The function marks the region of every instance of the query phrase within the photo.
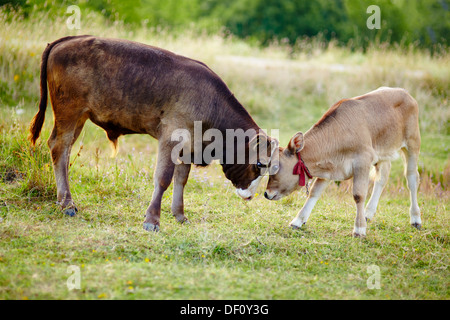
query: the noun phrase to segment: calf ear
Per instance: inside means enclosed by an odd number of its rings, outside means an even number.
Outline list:
[[[296,154],[297,153],[303,149],[304,145],[303,133],[301,132],[297,132],[291,139],[288,145],[288,149],[292,154]]]

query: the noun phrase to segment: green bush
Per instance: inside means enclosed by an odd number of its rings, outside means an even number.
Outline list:
[[[395,43],[407,46],[411,44],[433,49],[439,45],[447,46],[450,29],[449,0],[423,0],[417,1],[395,0],[380,0],[376,2],[381,11],[381,29],[367,29],[366,23],[371,14],[366,12],[368,7],[375,3],[371,0],[319,0],[313,1],[281,0],[139,0],[121,1],[117,0],[63,1],[26,0],[12,1],[0,0],[0,6],[5,5],[21,8],[24,16],[28,16],[33,11],[45,11],[50,19],[54,16],[64,14],[67,7],[73,4],[79,5],[83,12],[93,10],[114,21],[119,20],[131,25],[180,29],[195,25],[203,30],[214,32],[223,27],[241,38],[248,38],[264,45],[276,40],[284,40],[293,45],[300,38],[321,35],[325,40],[336,39],[340,44],[366,48],[371,43]]]

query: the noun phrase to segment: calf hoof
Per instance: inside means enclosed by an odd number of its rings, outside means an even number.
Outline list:
[[[182,224],[190,224],[190,222],[186,217],[185,219],[181,221],[179,219],[178,221]]]
[[[420,223],[413,223],[410,225],[419,230],[421,230],[422,226]]]
[[[64,209],[63,213],[68,216],[73,217],[77,214],[78,210],[76,207],[70,207],[72,208],[68,208]]]
[[[144,223],[143,226],[144,230],[149,231],[159,232],[159,225],[154,224],[150,223]]]
[[[366,236],[366,227],[355,227],[352,234],[354,236],[352,237],[359,238],[365,238]]]
[[[363,234],[353,232],[352,236],[355,238],[365,238],[366,236],[367,235]]]
[[[174,216],[179,223],[184,224],[189,224],[189,220],[183,215],[174,215]]]
[[[303,223],[303,224],[299,226],[292,224],[288,225],[294,230],[298,230],[301,229],[303,225],[306,225],[306,223]]]

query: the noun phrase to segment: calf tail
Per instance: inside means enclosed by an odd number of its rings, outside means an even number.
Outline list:
[[[31,145],[34,146],[40,134],[45,118],[45,114],[47,106],[48,99],[47,80],[47,63],[50,52],[55,45],[61,42],[74,38],[73,36],[69,36],[57,40],[50,44],[48,44],[42,55],[41,61],[40,72],[40,96],[39,109],[37,113],[32,120],[30,124],[30,133],[28,138],[31,142]]]
[[[45,118],[45,113],[47,105],[48,96],[47,85],[47,62],[50,51],[52,48],[52,44],[48,44],[46,48],[43,53],[41,61],[40,86],[40,96],[39,109],[37,113],[32,120],[30,124],[30,134],[28,138],[31,142],[31,145],[34,146],[40,134]]]

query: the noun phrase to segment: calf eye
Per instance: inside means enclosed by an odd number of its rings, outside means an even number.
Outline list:
[[[256,166],[260,169],[266,167],[266,165],[264,165],[260,162],[257,162]]]

